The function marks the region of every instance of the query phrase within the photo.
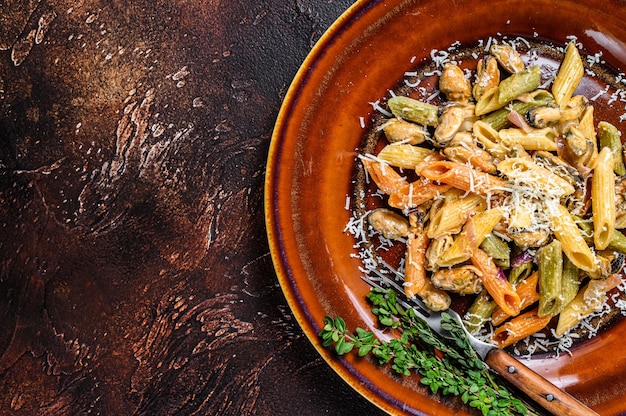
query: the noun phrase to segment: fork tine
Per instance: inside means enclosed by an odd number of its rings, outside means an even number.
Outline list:
[[[396,302],[407,309],[412,309],[419,317],[425,321],[432,330],[445,338],[451,338],[451,336],[441,325],[441,313],[431,311],[422,304],[420,300],[412,298],[407,298],[404,294],[400,286],[396,283],[383,276],[380,276],[383,282],[390,285],[396,295]],[[384,290],[389,289],[380,284],[380,283],[366,277],[361,277],[366,283],[372,287],[378,288]]]
[[[392,287],[392,288],[396,294],[396,302],[397,302],[402,306],[408,309],[413,308],[415,308],[403,300],[403,298],[399,296],[397,287],[394,283]],[[366,277],[361,277],[362,280],[372,287],[383,290],[388,289],[381,285],[377,282],[370,279]]]
[[[406,307],[417,308],[423,313],[420,314],[429,316],[433,312],[428,309],[422,301],[416,298],[409,298],[404,294],[404,290],[401,285],[395,282],[381,272],[374,270],[375,274],[380,278],[381,282],[395,290],[397,299],[406,303],[413,305],[411,306],[407,305]],[[362,279],[371,285],[377,282],[370,278],[366,277],[362,277]],[[380,286],[381,290],[386,288],[381,285]]]

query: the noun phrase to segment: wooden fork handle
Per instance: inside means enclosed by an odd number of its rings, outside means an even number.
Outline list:
[[[495,371],[526,394],[544,408],[553,414],[561,416],[590,415],[599,415],[591,409],[526,366],[501,349],[494,349],[488,353],[484,361]]]

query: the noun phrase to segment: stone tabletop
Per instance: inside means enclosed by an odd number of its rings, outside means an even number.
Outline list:
[[[286,0],[233,1],[8,0],[0,3],[0,354],[0,415],[377,415],[381,412],[352,390],[321,359],[296,324],[278,284],[269,253],[264,223],[263,190],[266,159],[273,127],[282,100],[301,62],[328,26],[353,2],[348,0]]]

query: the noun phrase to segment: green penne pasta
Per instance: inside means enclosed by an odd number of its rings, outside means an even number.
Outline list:
[[[626,236],[621,232],[617,230],[614,230],[611,239],[607,248],[613,250],[626,254]],[[585,241],[589,242],[593,242],[593,226],[591,222],[582,220],[578,217],[574,217],[578,226],[581,230]]]
[[[388,105],[391,111],[396,117],[426,126],[436,126],[438,123],[438,115],[439,107],[404,96],[396,96],[388,99]]]
[[[578,268],[566,257],[564,257],[563,262],[561,294],[562,292],[561,306],[559,312],[575,298],[579,290],[580,283],[578,278],[579,272]]]
[[[540,296],[539,301],[538,315],[541,317],[549,315],[555,315],[561,308],[563,255],[560,242],[555,239],[549,244],[541,248],[537,253],[539,270],[539,292]]]
[[[614,125],[604,121],[600,121],[598,124],[598,139],[601,147],[608,147],[613,154],[614,160],[614,172],[619,176],[626,174],[626,167],[623,160],[622,152],[621,133]]]
[[[541,70],[539,66],[535,65],[530,67],[525,70],[518,72],[503,80],[499,85],[499,89],[498,100],[499,104],[504,105],[523,94],[528,93],[537,89],[541,82]]]
[[[479,330],[485,322],[489,320],[496,306],[495,302],[485,289],[477,296],[472,304],[469,308],[464,317],[464,322],[467,329],[471,334]]]
[[[626,237],[624,234],[617,230],[613,231],[613,236],[609,244],[608,248],[626,254]]]
[[[508,280],[511,284],[516,284],[522,281],[532,274],[533,262],[527,262],[513,268],[509,273]]]
[[[480,246],[494,261],[496,265],[500,267],[505,269],[510,267],[510,248],[504,241],[493,234],[488,234],[483,241]]]
[[[541,107],[554,102],[554,97],[548,91],[542,90],[538,90],[530,94],[534,95],[530,101],[514,101],[506,108],[502,108],[484,116],[482,120],[488,124],[497,131],[511,126],[512,124],[508,117],[511,109],[524,116],[530,109]]]

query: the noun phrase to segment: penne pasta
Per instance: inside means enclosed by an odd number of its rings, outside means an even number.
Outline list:
[[[431,209],[430,221],[427,228],[428,237],[432,239],[441,237],[445,235],[455,234],[459,233],[469,217],[479,211],[483,211],[486,207],[486,202],[482,196],[474,194],[471,194],[457,199],[453,199],[446,197],[443,204],[434,211]],[[455,193],[460,191],[455,190]]]
[[[502,189],[506,184],[506,182],[497,177],[484,172],[477,171],[466,165],[455,162],[445,161],[438,161],[425,166],[421,167],[418,174],[430,180],[442,182],[461,190],[473,192],[483,195],[495,193]]]
[[[580,290],[576,296],[563,310],[560,314],[555,332],[557,336],[561,336],[573,328],[583,319],[602,306],[606,298],[606,293],[621,283],[620,275],[614,274],[603,280],[591,280],[585,287]]]
[[[537,315],[541,317],[557,315],[562,307],[561,301],[562,287],[563,255],[560,240],[553,240],[551,243],[546,245],[539,250],[537,254],[537,258],[539,270],[539,303]]]
[[[475,113],[477,116],[484,115],[504,107],[510,102],[518,97],[535,90],[539,87],[541,79],[541,71],[539,66],[533,66],[516,73],[501,81],[499,85],[484,92],[476,104]]]
[[[488,152],[474,145],[469,145],[465,143],[446,147],[443,152],[448,158],[449,160],[460,163],[467,164],[474,169],[491,174],[495,174],[497,170],[494,160]]]
[[[389,195],[393,194],[398,190],[408,185],[406,178],[397,173],[391,166],[384,162],[363,157],[361,161],[367,172],[378,188],[382,192]]]
[[[492,338],[496,345],[501,348],[504,348],[540,331],[546,327],[552,318],[551,316],[546,316],[542,317],[538,315],[537,309],[534,309],[526,313],[515,318],[499,327],[495,330]]]
[[[526,115],[528,111],[534,108],[548,105],[549,104],[554,103],[554,97],[548,91],[542,90],[537,90],[519,97],[518,99],[510,103],[505,107],[485,115],[480,119],[484,122],[488,124],[497,131],[513,125],[508,115],[513,111],[521,115]]]
[[[568,182],[544,167],[540,166],[528,158],[520,157],[513,157],[504,160],[497,165],[499,171],[511,180],[533,188],[539,188],[552,195],[559,196],[566,196],[575,192],[575,188]]]
[[[491,233],[486,235],[483,241],[480,245],[480,248],[484,250],[494,261],[498,267],[509,269],[510,265],[511,249],[505,242],[494,234]]]
[[[536,271],[518,284],[515,289],[520,299],[520,310],[523,310],[537,302],[540,296],[537,287],[539,279],[539,272]],[[501,325],[503,322],[511,317],[500,307],[496,307],[493,311],[491,318],[492,325],[497,326]]]
[[[600,152],[596,160],[594,172],[593,171],[591,194],[594,231],[594,244],[597,249],[602,250],[606,248],[611,241],[615,227],[615,182],[613,154],[610,148],[604,147]]]
[[[389,165],[405,169],[415,169],[415,167],[421,163],[429,156],[433,155],[434,151],[421,147],[415,146],[408,144],[391,144],[386,146],[378,153],[377,158],[388,163]]]
[[[494,87],[486,91],[485,91],[477,102],[475,108],[475,115],[480,116],[487,114],[504,107],[507,103],[500,104],[500,98],[499,100],[500,91],[499,87]]]
[[[519,204],[511,208],[510,215],[508,221],[509,228],[514,229],[527,229],[532,227],[533,218],[534,210],[534,204],[532,200],[527,201],[523,201]]]
[[[391,207],[403,210],[414,208],[439,196],[451,188],[449,185],[440,185],[424,179],[420,179],[415,182],[407,183],[396,189],[389,195],[388,203]]]
[[[611,124],[604,121],[598,122],[598,136],[600,147],[605,147],[609,148],[613,156],[614,166],[614,171],[616,175],[621,176],[626,174],[626,167],[625,167],[622,152],[621,134],[617,128]]]
[[[388,105],[393,114],[398,118],[417,123],[424,126],[436,126],[438,123],[438,115],[439,109],[437,106],[416,100],[408,97],[400,96],[396,96],[388,99]]]
[[[410,298],[417,295],[423,300],[425,305],[430,309],[434,311],[447,310],[451,302],[450,296],[444,291],[435,287],[427,276],[425,266],[425,253],[428,246],[429,240],[425,233],[416,224],[415,218],[411,218],[411,224],[412,232],[408,235],[406,258],[405,279],[403,285],[406,296]]]
[[[491,258],[482,250],[478,248],[473,251],[471,259],[473,265],[479,269],[481,273],[481,279],[484,287],[494,300],[497,305],[507,314],[513,316],[517,315],[520,311],[521,299],[513,287],[499,270]]]
[[[563,308],[573,300],[579,291],[580,288],[579,273],[578,269],[566,256],[563,260],[563,265],[561,289],[561,303]]]
[[[498,102],[502,107],[514,99],[526,93],[532,92],[538,88],[541,82],[541,69],[537,64],[521,71],[517,72],[501,81],[498,87],[499,91],[497,96]]]
[[[496,207],[482,212],[469,219],[465,225],[462,232],[456,238],[450,248],[443,253],[439,258],[438,264],[442,267],[449,267],[461,263],[470,259],[473,251],[479,247],[485,238],[493,229],[503,217],[502,211]]]
[[[487,291],[483,289],[474,300],[468,309],[463,318],[466,329],[471,333],[476,333],[489,319],[497,306]]]
[[[573,94],[582,79],[584,73],[584,69],[581,57],[576,47],[575,43],[572,42],[567,45],[565,56],[561,64],[558,72],[552,86],[552,92],[556,102],[563,109]]]
[[[424,289],[426,289],[428,280],[425,267],[425,252],[428,245],[428,237],[422,232],[413,232],[408,235],[407,243],[405,276],[403,285],[406,296],[410,298],[420,293],[424,293]]]
[[[556,237],[561,243],[564,254],[580,269],[591,274],[595,273],[597,269],[597,261],[594,254],[586,243],[579,228],[578,228],[571,215],[565,207],[559,204],[555,207],[549,206],[547,212],[549,219],[551,223],[551,227]]]
[[[413,92],[429,98],[424,101],[390,94],[387,111],[373,118],[378,125],[368,137],[386,139],[387,143],[368,142],[368,148],[378,149],[376,154],[361,156],[364,168],[380,192],[374,194],[365,180],[369,226],[366,231],[382,236],[366,248],[373,250],[404,275],[404,292],[410,297],[419,297],[431,310],[443,310],[451,306],[450,294],[475,297],[464,319],[469,331],[479,331],[489,320],[496,329],[490,340],[501,346],[508,346],[546,327],[554,317],[561,335],[607,298],[605,292],[619,283],[613,272],[622,267],[626,238],[618,229],[626,227],[624,194],[626,169],[619,125],[594,120],[594,100],[576,93],[585,70],[576,44],[570,42],[553,83],[542,85],[540,65],[525,66],[516,50],[506,43],[492,48],[479,62],[473,79],[466,66],[446,62],[440,75]],[[439,88],[430,95],[423,95],[430,88]],[[397,258],[398,251],[403,251],[404,257]]]
[[[499,135],[504,146],[509,147],[516,145],[521,145],[526,150],[534,150],[557,151],[557,146],[555,140],[556,134],[555,129],[547,127],[542,129],[533,129],[527,132],[516,128],[500,130]]]

